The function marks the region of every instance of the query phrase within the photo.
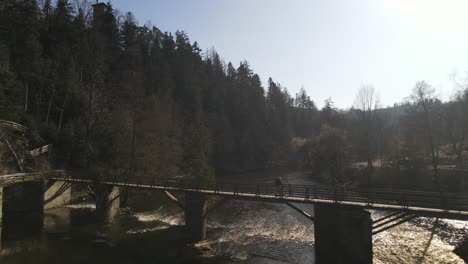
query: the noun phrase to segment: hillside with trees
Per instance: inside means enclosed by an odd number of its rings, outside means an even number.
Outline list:
[[[458,167],[464,167],[464,152],[468,126],[468,94],[465,85],[459,85],[459,93],[449,102],[440,102],[429,84],[422,82],[416,84],[412,93],[408,88],[409,101],[382,109],[375,87],[365,85],[359,89],[354,106],[347,110],[337,109],[329,98],[320,111],[303,87],[295,96],[271,78],[264,85],[246,60],[236,64],[225,62],[213,48],[202,53],[202,48],[183,31],[165,32],[155,26],[139,25],[133,15],[114,10],[110,4],[101,3],[91,6],[87,1],[47,0],[4,0],[0,4],[0,118],[17,122],[30,128],[31,133],[54,145],[53,166],[86,171],[98,178],[109,173],[158,177],[185,175],[207,179],[222,171],[241,172],[290,161],[297,161],[304,168],[329,172],[336,180],[342,178],[343,169],[353,162],[363,161],[371,169],[376,160],[424,159],[428,157],[436,171],[442,155],[453,157]]]

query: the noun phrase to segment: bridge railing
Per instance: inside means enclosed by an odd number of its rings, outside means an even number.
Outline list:
[[[123,178],[110,177],[102,180],[112,184],[118,184],[119,186],[144,187],[164,187],[182,191],[210,191],[214,193],[229,195],[249,194],[260,197],[277,198],[295,198],[307,200],[313,199],[340,202],[351,202],[369,204],[373,204],[396,205],[406,207],[418,207],[445,210],[468,211],[468,195],[456,193],[450,193],[419,191],[401,190],[372,189],[368,188],[347,188],[330,186],[314,185],[286,184],[279,185],[268,183],[259,184],[251,183],[243,183],[219,181],[201,181],[181,179],[153,178],[138,177],[130,178],[129,177]],[[73,179],[83,179],[78,176]],[[63,175],[61,177],[71,177]]]

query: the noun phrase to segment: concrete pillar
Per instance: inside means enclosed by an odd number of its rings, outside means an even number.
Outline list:
[[[71,184],[63,181],[59,181],[47,180],[44,183],[45,187],[44,198],[44,209],[50,209],[68,204],[71,202],[72,194],[71,188]]]
[[[129,193],[129,189],[127,188],[122,188],[124,189],[120,189],[120,208],[124,208],[128,206]]]
[[[100,185],[96,190],[96,212],[98,220],[108,221],[113,220],[118,214],[120,206],[120,192],[119,187],[117,187],[106,185]]]
[[[4,186],[0,185],[0,255],[1,257],[2,247],[2,226],[3,210],[2,211],[3,205],[3,187]]]
[[[0,185],[0,242],[1,240],[1,230],[3,214],[3,209],[2,211],[3,205],[3,187],[4,186]]]
[[[315,256],[316,264],[326,264],[331,263],[336,264],[340,264],[344,263],[349,264],[372,264],[373,260],[372,241],[372,221],[369,212],[359,208],[352,208],[331,204],[314,204],[315,248]]]
[[[206,210],[207,206],[206,197],[204,194],[191,192],[186,192],[185,195],[186,202],[185,205],[185,221],[187,233],[188,240],[193,243],[201,241],[206,239]]]
[[[3,205],[3,212],[42,212],[44,204],[44,186],[42,181],[38,182],[26,182],[8,186],[3,189],[4,195],[7,201]]]
[[[44,185],[42,181],[36,182],[26,182],[8,186],[3,188],[3,197],[4,202],[2,207],[3,215],[3,227],[8,228],[10,234],[10,230],[15,230],[15,236],[20,237],[25,236],[28,234],[39,232],[43,227]],[[17,220],[21,218],[21,222]]]

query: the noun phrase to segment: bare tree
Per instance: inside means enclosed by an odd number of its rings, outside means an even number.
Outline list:
[[[76,13],[78,17],[79,15],[83,20],[87,26],[91,26],[92,20],[92,1],[88,0],[74,0],[72,5],[73,9]]]
[[[438,144],[436,144],[435,137],[434,128],[432,120],[434,116],[434,112],[433,105],[435,100],[437,99],[435,95],[435,89],[430,85],[424,81],[418,81],[413,89],[410,99],[418,106],[422,107],[424,119],[425,135],[426,141],[429,147],[431,154],[432,164],[434,172],[434,179],[436,184],[440,189],[440,182],[438,176],[438,161],[439,157],[438,152]]]
[[[463,150],[468,133],[468,122],[465,120],[468,115],[468,89],[465,90],[457,92],[453,101],[447,103],[447,108],[444,116],[445,122],[445,132],[450,143],[453,151],[456,156],[456,164],[457,168],[463,168]]]
[[[380,98],[373,85],[362,85],[359,89],[355,99],[354,106],[357,110],[358,116],[361,122],[359,129],[360,136],[364,138],[363,139],[360,144],[364,144],[363,148],[365,157],[366,157],[369,168],[373,168],[373,160],[375,157],[376,152],[375,149],[376,144],[375,143],[377,137],[378,131],[377,126],[377,109],[380,108]]]

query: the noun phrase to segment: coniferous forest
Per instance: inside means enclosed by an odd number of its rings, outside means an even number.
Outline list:
[[[212,176],[215,169],[240,171],[262,167],[268,162],[285,160],[290,155],[289,142],[293,134],[308,135],[314,130],[318,110],[303,90],[295,100],[282,86],[270,79],[265,88],[246,60],[237,65],[224,62],[213,48],[205,52],[181,30],[172,34],[153,27],[139,25],[131,13],[121,14],[112,9],[110,4],[99,3],[95,13],[86,1],[75,2],[60,0],[53,4],[49,1],[8,1],[1,2],[1,80],[0,93],[2,118],[15,121],[25,125],[46,141],[54,143],[54,160],[58,166],[91,170],[98,174],[109,169],[163,175],[186,174]]]
[[[380,105],[374,87],[364,86],[359,89],[354,107],[345,111],[335,108],[330,98],[320,110],[304,89],[293,95],[284,87],[271,78],[264,84],[247,62],[233,63],[224,61],[214,48],[204,50],[183,31],[178,31],[173,34],[153,26],[139,24],[131,13],[123,13],[112,8],[111,4],[100,3],[92,6],[87,1],[47,0],[4,0],[0,5],[0,119],[11,120],[27,126],[34,137],[53,144],[53,163],[55,167],[87,171],[97,176],[110,172],[157,176],[189,175],[194,177],[209,178],[222,171],[241,172],[294,161],[301,166],[329,172],[333,176],[339,178],[344,167],[352,161],[366,162],[371,169],[376,159],[398,160],[404,158],[427,158],[436,169],[443,157],[452,157],[459,167],[463,167],[464,142],[468,129],[466,118],[468,100],[464,84],[450,102],[439,101],[429,83],[420,82],[415,85],[406,102],[385,108]]]

